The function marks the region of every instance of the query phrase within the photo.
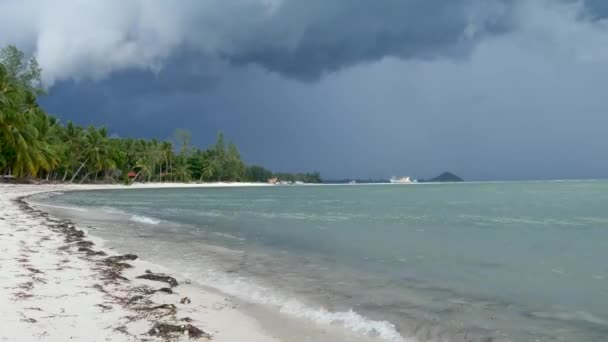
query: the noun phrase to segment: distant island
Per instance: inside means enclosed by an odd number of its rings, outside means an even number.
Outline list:
[[[323,179],[322,182],[326,184],[381,184],[388,183],[391,181],[388,179],[332,179],[334,180]],[[444,172],[439,175],[433,178],[429,179],[417,179],[413,182],[423,183],[452,182],[463,182],[464,180],[458,176],[450,172]]]
[[[418,182],[463,182],[464,180],[458,176],[452,173],[448,172],[443,172],[438,176],[427,180],[423,179],[419,179]]]

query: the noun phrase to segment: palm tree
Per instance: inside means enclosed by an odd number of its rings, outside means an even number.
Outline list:
[[[141,175],[146,176],[150,176],[151,172],[148,161],[142,158],[137,161],[134,168],[139,169],[133,180],[134,183],[138,178]]]
[[[178,180],[182,182],[189,182],[191,179],[191,171],[189,170],[187,160],[182,156],[176,160],[174,165],[173,167],[173,171],[176,178],[176,180]]]
[[[215,158],[207,158],[206,162],[203,167],[202,172],[202,177],[206,180],[213,180],[217,173],[218,164]]]
[[[84,167],[88,166],[86,175],[81,179],[81,183],[88,178],[91,173],[95,173],[95,180],[97,180],[98,173],[102,171],[112,170],[116,168],[116,164],[112,157],[112,146],[109,141],[107,128],[103,127],[98,130],[94,126],[89,126],[84,136],[83,143],[83,156],[84,160],[79,168],[73,176],[70,182],[74,182],[73,181]]]
[[[15,141],[13,140],[12,125],[24,123],[18,119],[25,119],[20,114],[20,108],[24,99],[24,89],[18,86],[10,77],[4,65],[0,64],[0,135],[5,143],[14,145]]]
[[[134,155],[136,159],[135,162],[134,169],[139,169],[139,170],[133,181],[137,180],[141,176],[146,177],[148,181],[149,181],[154,169],[153,170],[152,160],[150,154],[150,143],[143,139],[140,139],[135,142],[135,149],[136,151]]]
[[[82,153],[82,147],[84,138],[84,134],[82,128],[74,125],[71,121],[69,121],[64,129],[60,130],[59,134],[62,144],[60,166],[64,171],[62,181],[65,181],[68,175],[76,165],[84,166],[80,161]]]
[[[15,154],[10,163],[9,171],[18,176],[36,175],[41,167],[48,169],[52,168],[53,161],[48,154],[50,146],[40,142],[38,129],[47,129],[46,114],[37,106],[35,95],[19,84],[9,76],[4,67],[0,64],[0,136],[6,149],[11,149]]]
[[[13,147],[15,152],[15,156],[12,167],[13,173],[17,176],[25,176],[36,175],[40,167],[44,162],[43,157],[37,148],[35,139],[36,135],[35,127],[27,125],[19,129],[16,125],[12,127],[12,137],[14,141]]]
[[[151,173],[152,173],[149,177],[148,182],[153,177],[156,171],[156,166],[160,164],[159,176],[162,172],[163,152],[161,144],[155,139],[152,139],[149,144],[147,153],[151,168]]]
[[[12,171],[18,175],[23,172],[35,171],[35,165],[33,161],[35,157],[33,152],[29,146],[32,139],[32,128],[28,124],[27,116],[24,112],[26,105],[26,100],[31,100],[31,97],[27,96],[27,91],[11,78],[4,65],[0,64],[0,135],[5,149],[12,149],[14,152],[14,157],[12,161]],[[7,171],[11,172],[11,166]]]
[[[37,151],[39,163],[39,168],[47,173],[47,179],[49,178],[51,171],[55,169],[59,164],[60,158],[60,145],[59,134],[60,127],[56,118],[48,116],[39,109],[35,114],[32,121],[36,135],[34,141],[34,147]]]
[[[112,145],[110,142],[108,135],[108,131],[106,127],[103,127],[98,130],[93,129],[92,132],[96,132],[93,136],[95,139],[93,146],[95,146],[95,150],[94,154],[95,156],[94,160],[95,182],[99,172],[103,172],[107,175],[106,171],[112,170],[116,168],[116,164],[113,158],[112,159],[113,154]]]
[[[166,175],[168,175],[170,171],[170,164],[173,158],[173,147],[171,143],[167,141],[163,141],[161,144],[161,148],[163,157],[165,164],[165,181],[166,179]],[[162,178],[161,176],[161,180],[162,182]]]

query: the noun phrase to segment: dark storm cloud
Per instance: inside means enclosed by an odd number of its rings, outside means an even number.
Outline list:
[[[596,19],[600,19],[608,17],[608,1],[602,0],[586,0],[585,3],[588,9],[588,14],[592,17]]]
[[[322,75],[364,62],[372,62],[387,57],[410,59],[465,58],[481,39],[508,33],[518,29],[522,7],[571,7],[580,16],[587,15],[589,20],[599,20],[608,14],[608,6],[604,0],[448,0],[388,0],[380,1],[358,0],[235,0],[230,2],[185,0],[176,2],[134,0],[130,1],[112,0],[97,2],[34,0],[6,0],[0,4],[0,43],[15,43],[36,54],[45,72],[44,77],[47,84],[66,79],[102,79],[118,71],[152,71],[156,73],[178,58],[190,56],[186,63],[195,64],[204,61],[227,61],[238,65],[255,64],[288,77],[304,80],[316,80]],[[173,83],[181,87],[182,77],[167,76],[165,83]]]
[[[483,36],[503,33],[508,30],[510,5],[505,1],[493,1],[478,2],[463,0],[446,1],[430,0],[413,0],[409,1],[391,0],[378,2],[362,0],[338,1],[314,1],[292,1],[279,8],[273,19],[259,28],[259,36],[239,42],[239,47],[230,53],[225,53],[224,57],[235,63],[251,63],[260,65],[288,76],[304,79],[316,79],[323,74],[359,63],[377,60],[387,56],[426,59],[449,56],[456,57],[466,55],[475,42]],[[303,16],[306,23],[299,28],[297,39],[287,45],[277,44],[274,39],[264,39],[265,35],[271,38],[277,33],[273,31],[285,25],[289,26],[289,20]]]
[[[111,82],[106,82],[84,81],[90,84],[95,84],[100,87],[105,88],[104,93],[110,92],[114,98],[123,97],[123,98],[136,97],[142,95],[166,95],[174,93],[197,93],[216,86],[220,79],[220,71],[226,67],[215,61],[193,56],[186,51],[176,56],[169,58],[160,70],[156,71],[131,69],[116,72],[112,75]]]
[[[478,39],[488,34],[497,34],[508,30],[512,0],[391,0],[379,1],[357,0],[240,0],[228,2],[214,1],[182,1],[177,3],[157,1],[124,1],[112,0],[100,2],[10,0],[0,3],[2,43],[12,42],[33,50],[45,71],[45,79],[48,85],[58,80],[90,78],[99,80],[116,71],[133,69],[159,71],[173,57],[186,49],[197,52],[197,58],[226,60],[238,64],[256,64],[291,77],[314,80],[324,73],[389,56],[404,58],[430,58],[465,55]]]

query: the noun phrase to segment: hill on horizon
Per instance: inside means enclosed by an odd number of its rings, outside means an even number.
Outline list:
[[[458,176],[450,172],[444,172],[440,174],[440,175],[430,179],[423,179],[417,180],[420,182],[463,182],[464,180]]]

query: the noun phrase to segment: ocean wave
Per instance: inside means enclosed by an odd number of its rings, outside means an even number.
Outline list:
[[[264,212],[250,211],[245,213],[270,219],[277,219],[275,218],[284,219],[301,220],[310,221],[333,222],[342,222],[351,220],[354,216],[342,215],[324,215],[301,212],[295,212],[291,213],[287,212],[283,213],[269,212]]]
[[[45,203],[37,203],[39,202],[33,204],[36,206],[41,206],[49,208],[59,209],[63,210],[76,211],[83,212],[87,212],[90,210],[80,207],[69,206],[53,205]]]
[[[115,214],[126,214],[125,212],[116,208],[107,206],[104,206],[100,208],[105,212]]]
[[[395,342],[413,342],[413,340],[406,340],[398,333],[394,325],[390,322],[373,320],[367,318],[352,310],[340,312],[332,312],[322,308],[314,308],[306,306],[296,301],[285,303],[280,309],[281,313],[286,313],[298,317],[305,318],[320,324],[329,325],[333,326],[338,325],[360,334],[371,337],[378,337],[386,341]]]
[[[134,215],[130,217],[130,220],[134,222],[147,224],[156,225],[160,223],[160,220],[145,216],[138,215]]]
[[[332,326],[339,326],[359,334],[370,337],[376,337],[388,342],[415,342],[415,340],[407,339],[400,335],[393,323],[386,321],[372,320],[352,310],[332,312],[322,307],[307,305],[290,296],[283,295],[279,292],[254,283],[249,278],[233,277],[221,272],[211,270],[201,277],[192,277],[200,284],[213,287],[225,293],[246,301],[257,304],[273,306],[280,312],[291,316],[308,320],[321,325]]]
[[[228,239],[232,240],[245,241],[245,239],[231,234],[219,232],[213,232],[214,235],[222,237]]]
[[[222,213],[223,212],[215,211],[199,211],[201,212],[196,212],[196,215],[206,217],[224,217],[227,216]]]
[[[574,321],[585,322],[594,324],[602,326],[608,326],[608,321],[591,313],[583,311],[577,311],[573,312],[533,312],[529,315],[536,317],[546,319],[550,319],[564,321]]]
[[[50,192],[45,192],[36,194],[31,196],[32,199],[39,200],[46,200],[51,198],[52,197],[65,194],[62,192],[57,191],[54,191]]]
[[[474,224],[485,225],[489,224],[526,225],[533,225],[556,226],[580,226],[583,224],[573,221],[564,220],[556,219],[536,219],[521,217],[504,217],[498,216],[494,217],[474,215],[469,215],[463,214],[459,216],[460,218],[469,221],[473,221]]]

